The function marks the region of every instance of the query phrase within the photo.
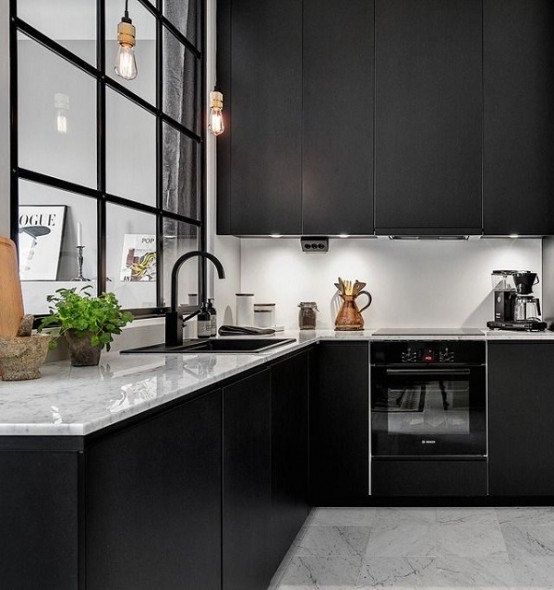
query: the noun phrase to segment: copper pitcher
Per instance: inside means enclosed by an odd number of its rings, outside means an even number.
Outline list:
[[[335,330],[340,331],[356,331],[363,330],[364,326],[364,320],[361,312],[368,308],[372,302],[372,297],[370,293],[363,290],[367,284],[356,280],[353,284],[351,281],[343,281],[339,276],[338,283],[335,283],[343,302],[335,321]],[[357,297],[363,294],[367,295],[369,301],[362,309],[358,309],[356,302]]]

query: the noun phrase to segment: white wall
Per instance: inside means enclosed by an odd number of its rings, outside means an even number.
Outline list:
[[[9,3],[5,0],[0,3],[0,236],[10,236],[10,190],[9,121]]]
[[[392,241],[388,239],[332,239],[329,253],[302,253],[299,239],[267,239],[241,239],[241,290],[255,293],[255,302],[277,302],[277,323],[283,323],[290,329],[298,326],[298,302],[315,300],[319,305],[318,328],[333,328],[338,304],[334,284],[338,277],[367,282],[367,290],[373,295],[373,304],[363,313],[367,328],[392,327],[485,327],[487,321],[492,319],[493,304],[490,273],[495,269],[525,269],[541,273],[541,239],[489,239],[462,241]],[[540,284],[536,294],[541,296]]]

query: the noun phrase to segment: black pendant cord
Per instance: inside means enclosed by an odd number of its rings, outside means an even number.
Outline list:
[[[130,18],[129,17],[128,4],[128,0],[125,0],[124,18],[126,21],[127,22],[131,22]]]

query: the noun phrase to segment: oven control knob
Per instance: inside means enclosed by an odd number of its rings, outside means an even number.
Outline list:
[[[440,351],[439,357],[441,362],[454,362],[454,353],[447,348],[443,351]]]
[[[410,347],[404,352],[402,352],[401,357],[401,361],[409,363],[410,362],[416,362],[417,360],[417,353],[416,351],[412,351]]]

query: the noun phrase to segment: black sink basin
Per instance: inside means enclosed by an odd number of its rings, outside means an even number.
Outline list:
[[[179,346],[168,346],[161,344],[125,350],[121,351],[121,354],[131,354],[136,353],[151,354],[155,353],[176,354],[191,353],[189,354],[210,353],[230,353],[235,354],[242,353],[246,354],[263,352],[282,345],[295,342],[295,339],[289,338],[216,338],[204,340],[188,340]]]

